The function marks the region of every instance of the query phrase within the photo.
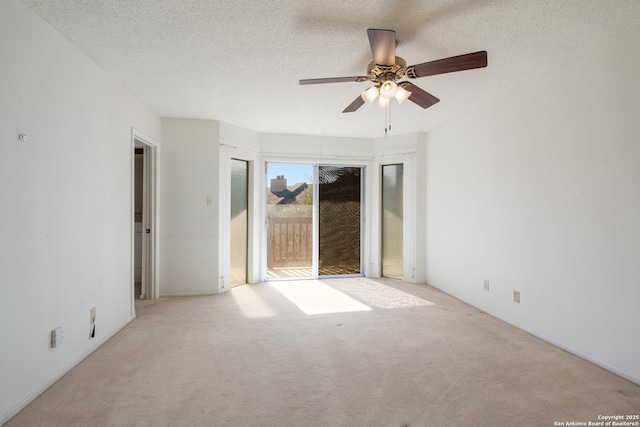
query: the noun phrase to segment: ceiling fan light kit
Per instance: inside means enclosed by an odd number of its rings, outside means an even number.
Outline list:
[[[378,89],[376,86],[372,86],[366,90],[361,93],[361,96],[364,101],[370,106],[373,102],[378,96]]]
[[[412,93],[400,86],[399,85],[396,93],[394,97],[395,97],[398,102],[400,106],[404,101],[410,97]]]
[[[397,92],[398,88],[397,84],[392,80],[391,79],[386,81],[380,86],[380,96],[389,99],[393,98]]]
[[[371,82],[375,84],[361,93],[342,113],[354,112],[367,102],[370,106],[377,97],[380,105],[385,108],[385,137],[390,129],[389,118],[389,100],[395,97],[400,105],[407,99],[425,109],[437,103],[439,99],[410,82],[400,80],[406,78],[413,79],[441,74],[486,67],[487,63],[487,51],[481,51],[418,64],[407,67],[405,59],[395,56],[397,43],[395,30],[368,29],[367,32],[374,60],[367,66],[367,76],[336,77],[332,78],[304,79],[299,81],[300,85],[347,82]]]

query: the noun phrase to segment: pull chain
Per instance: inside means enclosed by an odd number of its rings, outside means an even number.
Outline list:
[[[389,132],[391,132],[391,100],[389,100],[389,104],[387,106],[387,116],[389,124]]]
[[[390,114],[390,102],[387,102],[385,106],[385,137],[387,137],[389,132],[391,131]]]

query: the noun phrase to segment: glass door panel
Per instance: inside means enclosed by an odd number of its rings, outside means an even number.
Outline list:
[[[248,240],[248,162],[243,160],[231,159],[231,207],[230,240],[231,244],[230,251],[230,255],[231,287],[247,283]]]
[[[307,278],[315,276],[314,270],[313,241],[313,182],[314,168],[312,164],[267,163],[267,187],[266,191],[267,209],[267,279],[284,278]]]
[[[382,260],[382,276],[390,278],[399,279],[403,278],[403,164],[382,165],[382,213],[381,217],[382,229],[382,246],[381,250]]]
[[[362,167],[336,166],[318,166],[318,234],[319,238],[318,255],[318,275],[338,275],[361,274],[361,223]]]

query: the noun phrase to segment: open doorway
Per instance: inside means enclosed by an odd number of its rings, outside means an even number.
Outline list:
[[[268,162],[266,167],[267,179],[266,199],[267,231],[267,254],[266,275],[268,279],[297,278],[312,278],[316,276],[315,249],[315,234],[314,229],[315,207],[314,164],[280,163]]]
[[[143,241],[143,222],[144,178],[144,148],[135,147],[134,150],[134,238],[134,299],[141,299],[143,294],[142,287],[142,263]]]
[[[133,271],[132,284],[133,299],[158,299],[156,264],[157,254],[157,206],[156,194],[157,186],[157,160],[156,145],[152,139],[134,130],[133,141],[133,166],[132,203],[133,207],[132,224],[133,233],[132,256]]]

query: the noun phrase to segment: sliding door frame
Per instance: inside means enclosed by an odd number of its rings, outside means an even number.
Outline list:
[[[367,219],[369,215],[369,205],[367,201],[369,197],[369,171],[371,164],[369,160],[357,158],[307,157],[280,157],[264,156],[261,161],[262,175],[262,194],[261,213],[260,217],[262,222],[261,253],[261,281],[274,280],[267,278],[267,204],[266,196],[267,180],[267,163],[293,163],[314,165],[314,187],[318,180],[318,166],[361,167],[361,219],[360,223],[361,231],[361,250],[360,255],[361,273],[342,276],[318,276],[317,255],[318,247],[317,212],[314,212],[314,266],[313,270],[314,278],[347,277],[368,276],[368,262],[369,246],[367,242],[368,230]],[[318,195],[317,186],[313,194],[314,200],[314,210],[317,209],[317,199]],[[288,279],[275,279],[279,281]]]

